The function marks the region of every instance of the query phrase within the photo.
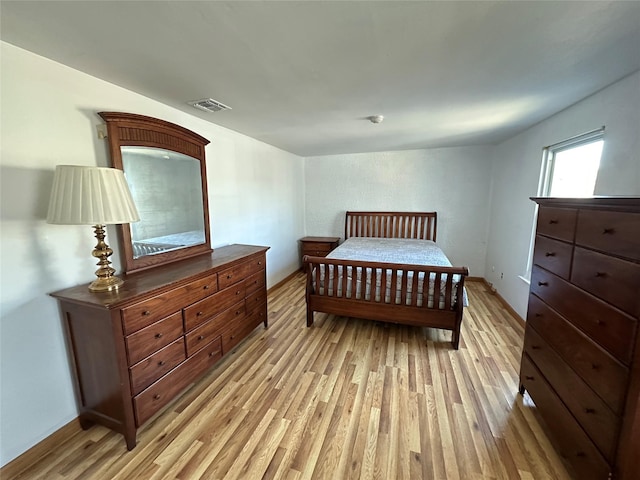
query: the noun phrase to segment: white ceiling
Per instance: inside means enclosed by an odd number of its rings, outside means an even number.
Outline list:
[[[281,148],[303,156],[495,143],[502,141],[640,68],[640,2],[561,1],[505,2],[483,1],[343,1],[333,2],[311,1],[228,2],[208,1],[2,1],[0,37],[7,42]],[[209,96],[233,108],[228,112],[202,113],[186,103]],[[371,124],[365,117],[379,113],[386,117],[382,124]]]

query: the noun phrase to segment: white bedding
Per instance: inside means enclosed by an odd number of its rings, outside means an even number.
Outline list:
[[[134,258],[138,258],[142,256],[162,253],[184,247],[205,243],[204,230],[198,231],[190,231],[139,240],[133,242]]]
[[[426,240],[352,237],[330,253],[326,258],[349,260],[366,261],[444,267],[452,267],[451,263],[443,252],[434,242]],[[371,269],[357,270],[357,277],[353,283],[352,267],[347,267],[347,281],[346,297],[361,298],[363,291],[363,272],[364,274],[364,299],[370,300],[374,274]],[[387,269],[385,303],[402,304],[401,289],[403,281],[402,272],[398,272],[395,291],[395,299],[391,300],[392,269]],[[336,295],[333,291],[334,266],[329,266],[329,282],[327,294],[331,296],[343,296],[342,289],[342,282],[343,266],[337,266],[338,283]],[[417,289],[417,305],[422,307],[424,296],[424,273],[420,272],[418,276]],[[431,274],[428,284],[428,307],[433,308],[434,291],[436,282],[435,274]],[[445,309],[446,273],[441,278],[439,304],[437,308]],[[380,301],[382,269],[376,269],[375,301]],[[409,272],[407,283],[407,293],[406,305],[411,304],[412,282],[412,273]],[[456,288],[461,276],[456,274],[452,279],[452,306],[456,300]],[[463,290],[463,305],[468,306],[466,291]],[[321,279],[324,279],[324,268],[321,267]],[[324,294],[324,289],[320,288],[319,294]],[[353,287],[354,282],[356,286],[354,296]]]

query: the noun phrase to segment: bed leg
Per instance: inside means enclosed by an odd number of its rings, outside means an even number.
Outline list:
[[[307,327],[309,327],[313,325],[314,319],[313,314],[314,314],[313,310],[308,307],[307,308]]]
[[[460,333],[460,327],[458,326],[455,331],[454,329],[452,332],[452,344],[454,349],[457,350],[459,349]]]

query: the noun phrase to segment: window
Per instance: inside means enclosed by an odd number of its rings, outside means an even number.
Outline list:
[[[588,197],[593,195],[602,152],[604,144],[604,127],[544,148],[543,153],[542,169],[538,191],[538,196],[563,197]],[[535,239],[537,209],[532,230],[528,259],[525,272],[520,278],[529,284],[530,279]]]
[[[543,155],[543,168],[538,196],[565,197],[587,197],[593,195],[604,142],[603,137],[605,127],[544,148]]]

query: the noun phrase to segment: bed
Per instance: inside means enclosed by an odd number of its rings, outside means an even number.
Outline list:
[[[469,270],[465,267],[453,267],[440,248],[435,244],[437,229],[437,212],[347,212],[345,218],[345,242],[326,257],[305,256],[303,260],[307,274],[306,284],[307,326],[313,325],[315,312],[323,312],[337,315],[449,330],[452,332],[452,344],[456,351],[459,347],[463,309],[466,304],[464,282]]]

